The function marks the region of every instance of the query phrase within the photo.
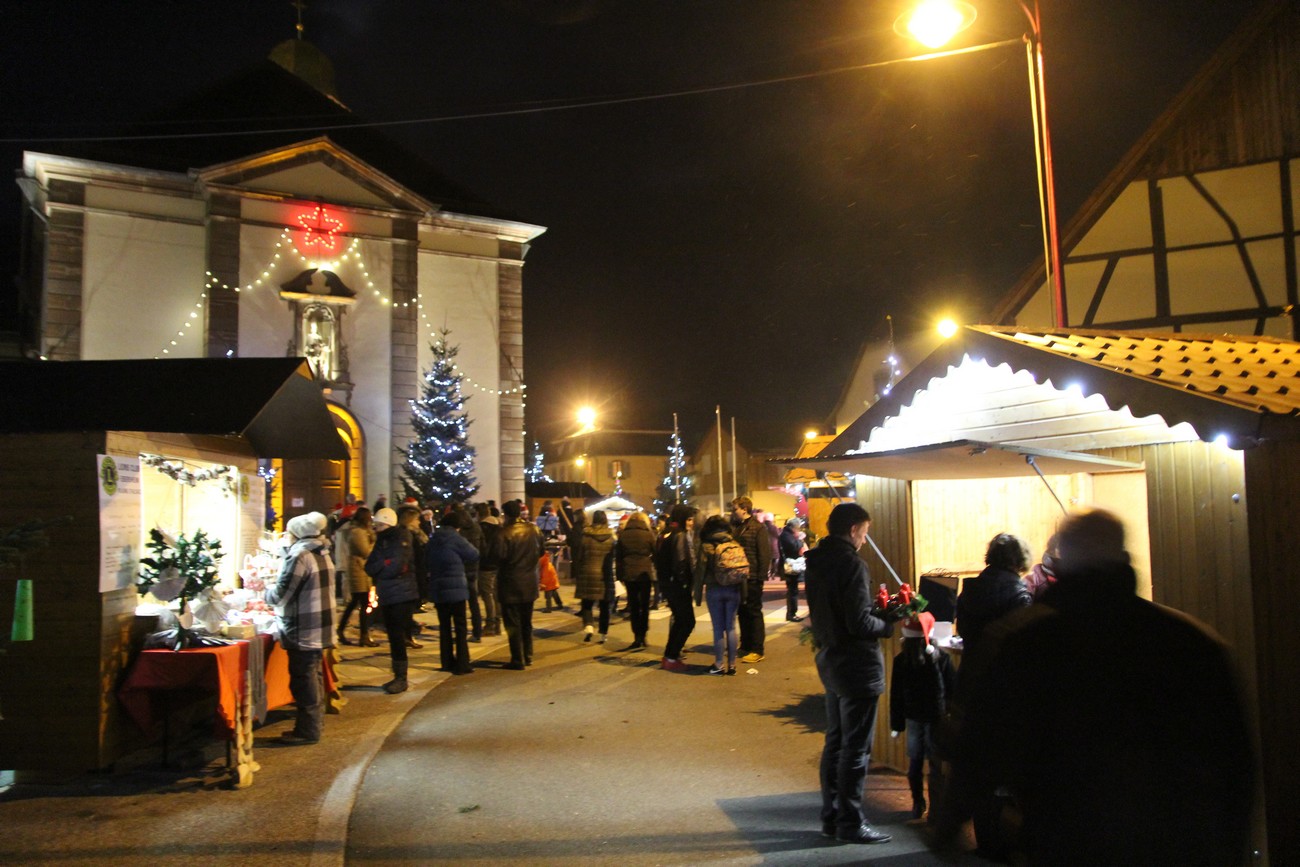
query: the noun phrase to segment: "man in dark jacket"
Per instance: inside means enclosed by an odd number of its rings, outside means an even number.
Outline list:
[[[748,559],[750,576],[747,582],[739,613],[739,648],[740,660],[747,663],[756,663],[764,660],[765,628],[762,606],[763,587],[769,572],[772,559],[771,542],[766,526],[754,516],[752,499],[743,495],[732,502],[733,537],[743,548]]]
[[[544,550],[542,536],[535,524],[521,519],[521,503],[512,500],[504,504],[502,508],[506,523],[501,530],[499,540],[500,557],[497,574],[497,594],[508,638],[511,656],[510,662],[504,668],[512,670],[522,670],[532,662],[532,613],[534,604],[539,595],[539,562]]]
[[[828,534],[808,556],[805,581],[810,620],[817,648],[816,663],[825,691],[827,726],[820,766],[822,834],[846,843],[885,843],[892,835],[874,829],[866,822],[862,802],[879,695],[885,690],[884,661],[877,639],[887,637],[893,632],[893,623],[873,614],[870,574],[857,552],[866,539],[870,523],[868,511],[853,503],[842,503],[833,509],[828,519]]]
[[[1193,618],[1138,597],[1120,520],[1106,511],[1095,510],[1066,517],[1058,533],[1057,581],[1035,605],[1014,613],[986,630],[981,658],[964,660],[958,682],[958,714],[953,754],[953,782],[940,826],[941,837],[952,837],[981,795],[1007,786],[1022,816],[1019,839],[999,841],[1019,850],[1025,864],[1250,864],[1249,833],[1254,789],[1252,739],[1232,661],[1223,643]]]
[[[478,524],[481,534],[478,546],[480,553],[477,574],[478,591],[483,607],[483,635],[496,636],[501,635],[501,620],[496,588],[497,584],[497,573],[500,555],[499,544],[500,525],[499,517],[493,515],[487,503],[478,503],[475,509]]]

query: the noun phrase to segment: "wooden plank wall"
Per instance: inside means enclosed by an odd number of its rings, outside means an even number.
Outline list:
[[[75,771],[99,767],[101,693],[100,658],[99,530],[96,456],[104,450],[104,434],[0,435],[0,525],[10,526],[32,520],[71,516],[74,523],[50,531],[51,548],[29,554],[24,575],[33,580],[35,641],[14,643],[0,662],[0,768]],[[7,629],[12,620],[14,584],[7,576],[0,583],[0,623]]]
[[[1294,782],[1300,771],[1300,655],[1296,650],[1297,601],[1300,596],[1300,558],[1295,554],[1300,533],[1300,445],[1293,443],[1267,443],[1245,453],[1245,477],[1249,495],[1250,582],[1255,602],[1253,614],[1255,658],[1253,667],[1259,685],[1258,700],[1263,782],[1269,858],[1273,864],[1300,864],[1300,823],[1296,816]]]
[[[872,518],[871,537],[897,573],[905,580],[913,579],[915,573],[911,495],[911,482],[866,476],[857,476],[855,482],[856,502],[866,508]],[[906,738],[890,739],[889,733],[888,693],[879,701],[871,760],[900,771],[907,770]],[[896,588],[887,568],[869,545],[862,551],[874,584],[886,583],[892,593]],[[901,646],[899,638],[890,638],[880,642],[886,665],[886,683],[891,682],[892,663]]]

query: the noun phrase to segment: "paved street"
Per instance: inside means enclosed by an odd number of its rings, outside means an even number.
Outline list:
[[[412,654],[412,690],[389,697],[378,688],[389,676],[386,648],[342,647],[339,667],[349,704],[326,720],[325,738],[317,747],[276,747],[275,738],[292,724],[292,709],[277,710],[256,734],[259,771],[251,788],[235,791],[223,787],[222,752],[217,744],[207,745],[207,764],[181,771],[159,767],[157,753],[134,756],[114,772],[17,785],[0,795],[0,863],[7,865],[292,865],[481,863],[486,864],[853,864],[986,864],[970,855],[948,862],[925,850],[923,830],[906,822],[907,785],[899,775],[875,771],[869,778],[870,813],[895,839],[883,846],[841,846],[820,838],[816,773],[822,715],[819,686],[808,650],[796,641],[800,625],[784,623],[781,591],[772,583],[766,595],[769,625],[767,659],[728,677],[663,672],[654,653],[621,653],[632,637],[626,621],[616,620],[608,645],[582,644],[580,620],[569,613],[537,614],[536,663],[526,673],[501,670],[508,656],[503,637],[472,646],[479,670],[466,678],[437,673],[436,639],[426,630],[425,647]],[[703,606],[688,660],[702,673],[711,661],[711,629]],[[651,650],[660,652],[667,627],[667,609],[652,613]]]

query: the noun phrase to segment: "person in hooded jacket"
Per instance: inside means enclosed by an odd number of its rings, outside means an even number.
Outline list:
[[[644,513],[636,512],[630,515],[626,524],[620,533],[616,545],[617,574],[627,589],[629,616],[633,633],[633,642],[624,650],[633,651],[645,649],[649,623],[651,585],[655,578],[654,558],[656,538]]]
[[[845,842],[870,844],[887,842],[893,837],[868,825],[863,810],[863,793],[872,744],[878,699],[885,689],[885,665],[878,639],[891,636],[896,618],[906,615],[901,606],[891,620],[874,613],[870,573],[858,552],[866,540],[871,520],[868,511],[855,503],[840,503],[830,512],[827,535],[806,557],[806,592],[816,651],[816,666],[825,690],[827,725],[819,771],[822,799],[822,834]]]
[[[334,565],[330,557],[328,540],[324,535],[327,517],[317,511],[292,518],[286,525],[286,531],[293,541],[285,557],[276,583],[264,591],[264,601],[280,609],[282,628],[281,643],[288,655],[289,685],[297,710],[294,729],[281,735],[280,742],[290,745],[317,744],[322,734],[325,700],[323,677],[323,652],[334,646]]]
[[[1021,577],[1029,569],[1030,553],[1024,542],[1014,535],[1001,532],[989,542],[985,557],[986,568],[976,577],[965,581],[957,603],[956,629],[962,639],[964,657],[976,651],[988,625],[1017,609],[1033,604],[1033,597]]]
[[[697,510],[689,505],[678,504],[673,507],[665,533],[661,536],[656,558],[659,582],[671,612],[669,631],[661,664],[663,670],[683,672],[689,668],[681,658],[682,651],[696,624],[692,595],[697,557],[694,533]]]
[[[696,568],[694,600],[696,606],[706,597],[713,631],[715,663],[708,673],[712,675],[735,675],[738,646],[737,635],[737,615],[747,590],[748,581],[726,585],[718,581],[716,558],[716,549],[726,542],[735,541],[731,535],[729,522],[719,514],[706,520],[701,532],[701,546]]]
[[[413,561],[414,549],[410,530],[399,525],[395,510],[384,508],[375,513],[374,524],[377,533],[375,545],[366,563],[366,570],[374,582],[388,639],[394,678],[382,686],[386,693],[396,694],[407,690],[408,657],[407,649],[414,644],[410,631],[414,613],[419,604],[420,593]]]
[[[584,642],[592,642],[595,628],[593,608],[599,606],[599,643],[605,643],[609,627],[611,596],[607,579],[612,578],[612,556],[614,545],[614,539],[605,511],[598,510],[593,513],[590,525],[584,528],[577,569],[575,594],[581,601],[580,613],[584,624]]]
[[[441,669],[459,675],[471,673],[473,669],[470,662],[466,626],[467,605],[470,593],[466,569],[479,560],[479,551],[459,533],[460,515],[453,511],[445,514],[425,548],[428,597],[434,604],[438,614]]]
[[[889,708],[891,737],[905,732],[909,763],[907,776],[912,797],[912,819],[920,819],[926,812],[924,769],[929,759],[930,821],[933,825],[943,788],[943,775],[936,749],[936,736],[940,724],[944,722],[955,684],[955,671],[947,654],[932,641],[931,634],[935,621],[933,614],[922,610],[903,623],[901,651],[895,657],[891,675]]]
[[[533,630],[532,623],[533,607],[539,595],[539,563],[544,550],[544,543],[540,532],[534,524],[522,518],[522,507],[518,501],[507,501],[502,507],[505,521],[498,538],[499,561],[497,579],[497,592],[512,659],[503,667],[508,670],[523,670],[532,663],[533,649]]]
[[[346,579],[350,592],[350,599],[343,613],[337,628],[337,636],[339,644],[352,645],[352,641],[345,637],[345,629],[351,614],[355,609],[358,613],[359,625],[359,640],[355,643],[365,647],[376,647],[380,645],[370,637],[369,597],[373,582],[365,570],[365,563],[374,546],[376,535],[370,510],[364,506],[357,508],[351,520],[338,530],[338,534],[346,534],[346,544],[337,545],[339,550],[347,552],[347,561],[339,564],[346,573]]]

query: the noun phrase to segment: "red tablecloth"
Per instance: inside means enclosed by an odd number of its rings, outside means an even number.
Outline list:
[[[167,707],[161,704],[169,699],[164,693],[171,691],[188,691],[199,694],[216,694],[218,698],[218,717],[215,728],[217,737],[233,738],[238,721],[238,703],[244,692],[244,674],[249,664],[248,643],[239,641],[230,645],[192,648],[176,651],[162,649],[142,651],[118,691],[118,698],[128,714],[146,734],[155,734]],[[259,635],[265,663],[266,708],[271,709],[292,703],[293,699],[289,689],[288,656],[284,648],[267,635]],[[337,686],[335,675],[327,655],[323,664],[324,684],[327,697]]]
[[[166,710],[156,706],[166,698],[161,693],[176,691],[216,694],[218,698],[218,714],[215,730],[219,737],[233,738],[238,720],[238,704],[244,690],[244,674],[248,666],[248,650],[245,641],[224,646],[189,648],[177,651],[163,649],[142,651],[131,668],[125,681],[117,692],[119,700],[128,714],[145,733],[154,734]]]

